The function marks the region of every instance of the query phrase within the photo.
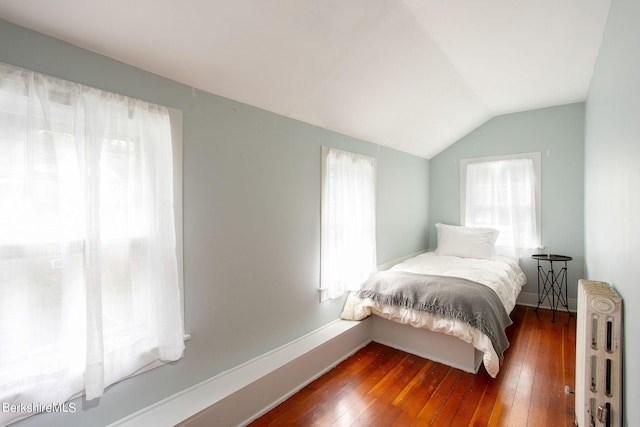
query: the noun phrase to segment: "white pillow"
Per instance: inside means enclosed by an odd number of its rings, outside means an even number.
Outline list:
[[[455,256],[468,258],[493,259],[496,253],[495,248],[495,244],[499,231],[494,229],[481,227],[471,227],[447,225],[438,223],[436,225],[438,241],[438,245],[435,254],[440,255]]]

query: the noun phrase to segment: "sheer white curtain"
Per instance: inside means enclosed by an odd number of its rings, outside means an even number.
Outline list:
[[[171,130],[167,108],[0,64],[0,402],[18,404],[62,402],[83,391],[89,400],[101,396],[105,387],[158,360],[178,360],[184,350],[173,206],[173,172]],[[0,425],[8,417],[20,417],[25,414],[0,413]]]
[[[466,188],[465,225],[474,226],[490,227],[499,230],[499,234],[496,244],[496,248],[499,253],[520,257],[526,251],[540,247],[539,236],[539,226],[537,218],[536,195],[537,180],[533,160],[529,158],[509,159],[468,163],[466,171]]]
[[[356,290],[376,267],[376,243],[375,224],[376,192],[376,159],[369,157],[323,146],[322,218],[321,235],[321,284],[322,294],[329,298],[337,298],[349,290]]]

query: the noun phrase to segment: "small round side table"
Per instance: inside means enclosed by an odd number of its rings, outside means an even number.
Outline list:
[[[549,302],[552,312],[552,322],[555,322],[555,314],[559,305],[565,308],[568,314],[571,316],[568,306],[567,299],[567,262],[572,260],[572,257],[563,255],[551,254],[535,254],[531,257],[537,260],[538,282],[538,303],[536,310],[539,308],[540,304],[546,300]],[[554,269],[554,262],[561,264],[559,269]],[[548,262],[546,270],[542,265]]]

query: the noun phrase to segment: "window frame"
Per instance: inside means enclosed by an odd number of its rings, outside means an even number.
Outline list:
[[[331,299],[339,298],[349,291],[355,289],[353,282],[343,283],[346,287],[344,288],[342,293],[336,293],[335,287],[327,283],[326,274],[325,272],[330,265],[325,257],[330,253],[327,252],[328,243],[325,239],[328,237],[327,230],[335,226],[330,223],[331,217],[328,213],[326,204],[328,195],[327,191],[330,171],[328,161],[329,154],[333,152],[349,156],[352,162],[359,161],[370,162],[373,170],[370,184],[373,188],[372,192],[373,204],[372,220],[373,224],[373,246],[372,251],[373,263],[371,267],[375,272],[377,257],[376,249],[377,241],[377,215],[378,179],[378,158],[348,150],[327,146],[322,146],[321,201],[321,208],[320,229],[321,233],[320,240],[321,247],[320,254],[320,273],[319,298],[321,303]],[[363,276],[362,281],[367,278]]]
[[[481,163],[497,161],[524,159],[531,159],[534,167],[535,181],[535,201],[536,205],[537,239],[539,247],[530,249],[542,249],[542,224],[541,193],[542,185],[541,174],[542,170],[541,163],[541,152],[530,152],[526,153],[520,153],[505,155],[479,157],[460,159],[459,163],[460,167],[460,210],[459,212],[461,225],[466,225],[466,202],[467,190],[466,186],[467,182],[467,165],[474,163]]]
[[[186,331],[185,326],[184,270],[183,247],[183,132],[183,114],[181,110],[156,104],[168,110],[171,135],[171,144],[173,168],[173,205],[175,240],[175,250],[177,269],[177,280],[180,312],[181,316],[180,320],[184,331]],[[150,364],[141,368],[137,371],[110,384],[111,385],[154,368],[169,363],[158,360]],[[67,400],[69,401],[85,394],[83,390]],[[12,423],[29,415],[24,415],[12,420]],[[46,357],[50,353],[43,352],[39,357]],[[185,333],[183,339],[187,340],[191,337]],[[20,241],[16,244],[20,247]],[[52,260],[52,268],[55,267]],[[78,83],[71,82],[73,85]]]

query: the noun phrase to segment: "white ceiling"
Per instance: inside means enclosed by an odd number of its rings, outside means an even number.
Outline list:
[[[498,115],[585,100],[611,0],[111,0],[0,0],[0,18],[185,84],[302,121],[427,158],[432,157],[492,117]]]

